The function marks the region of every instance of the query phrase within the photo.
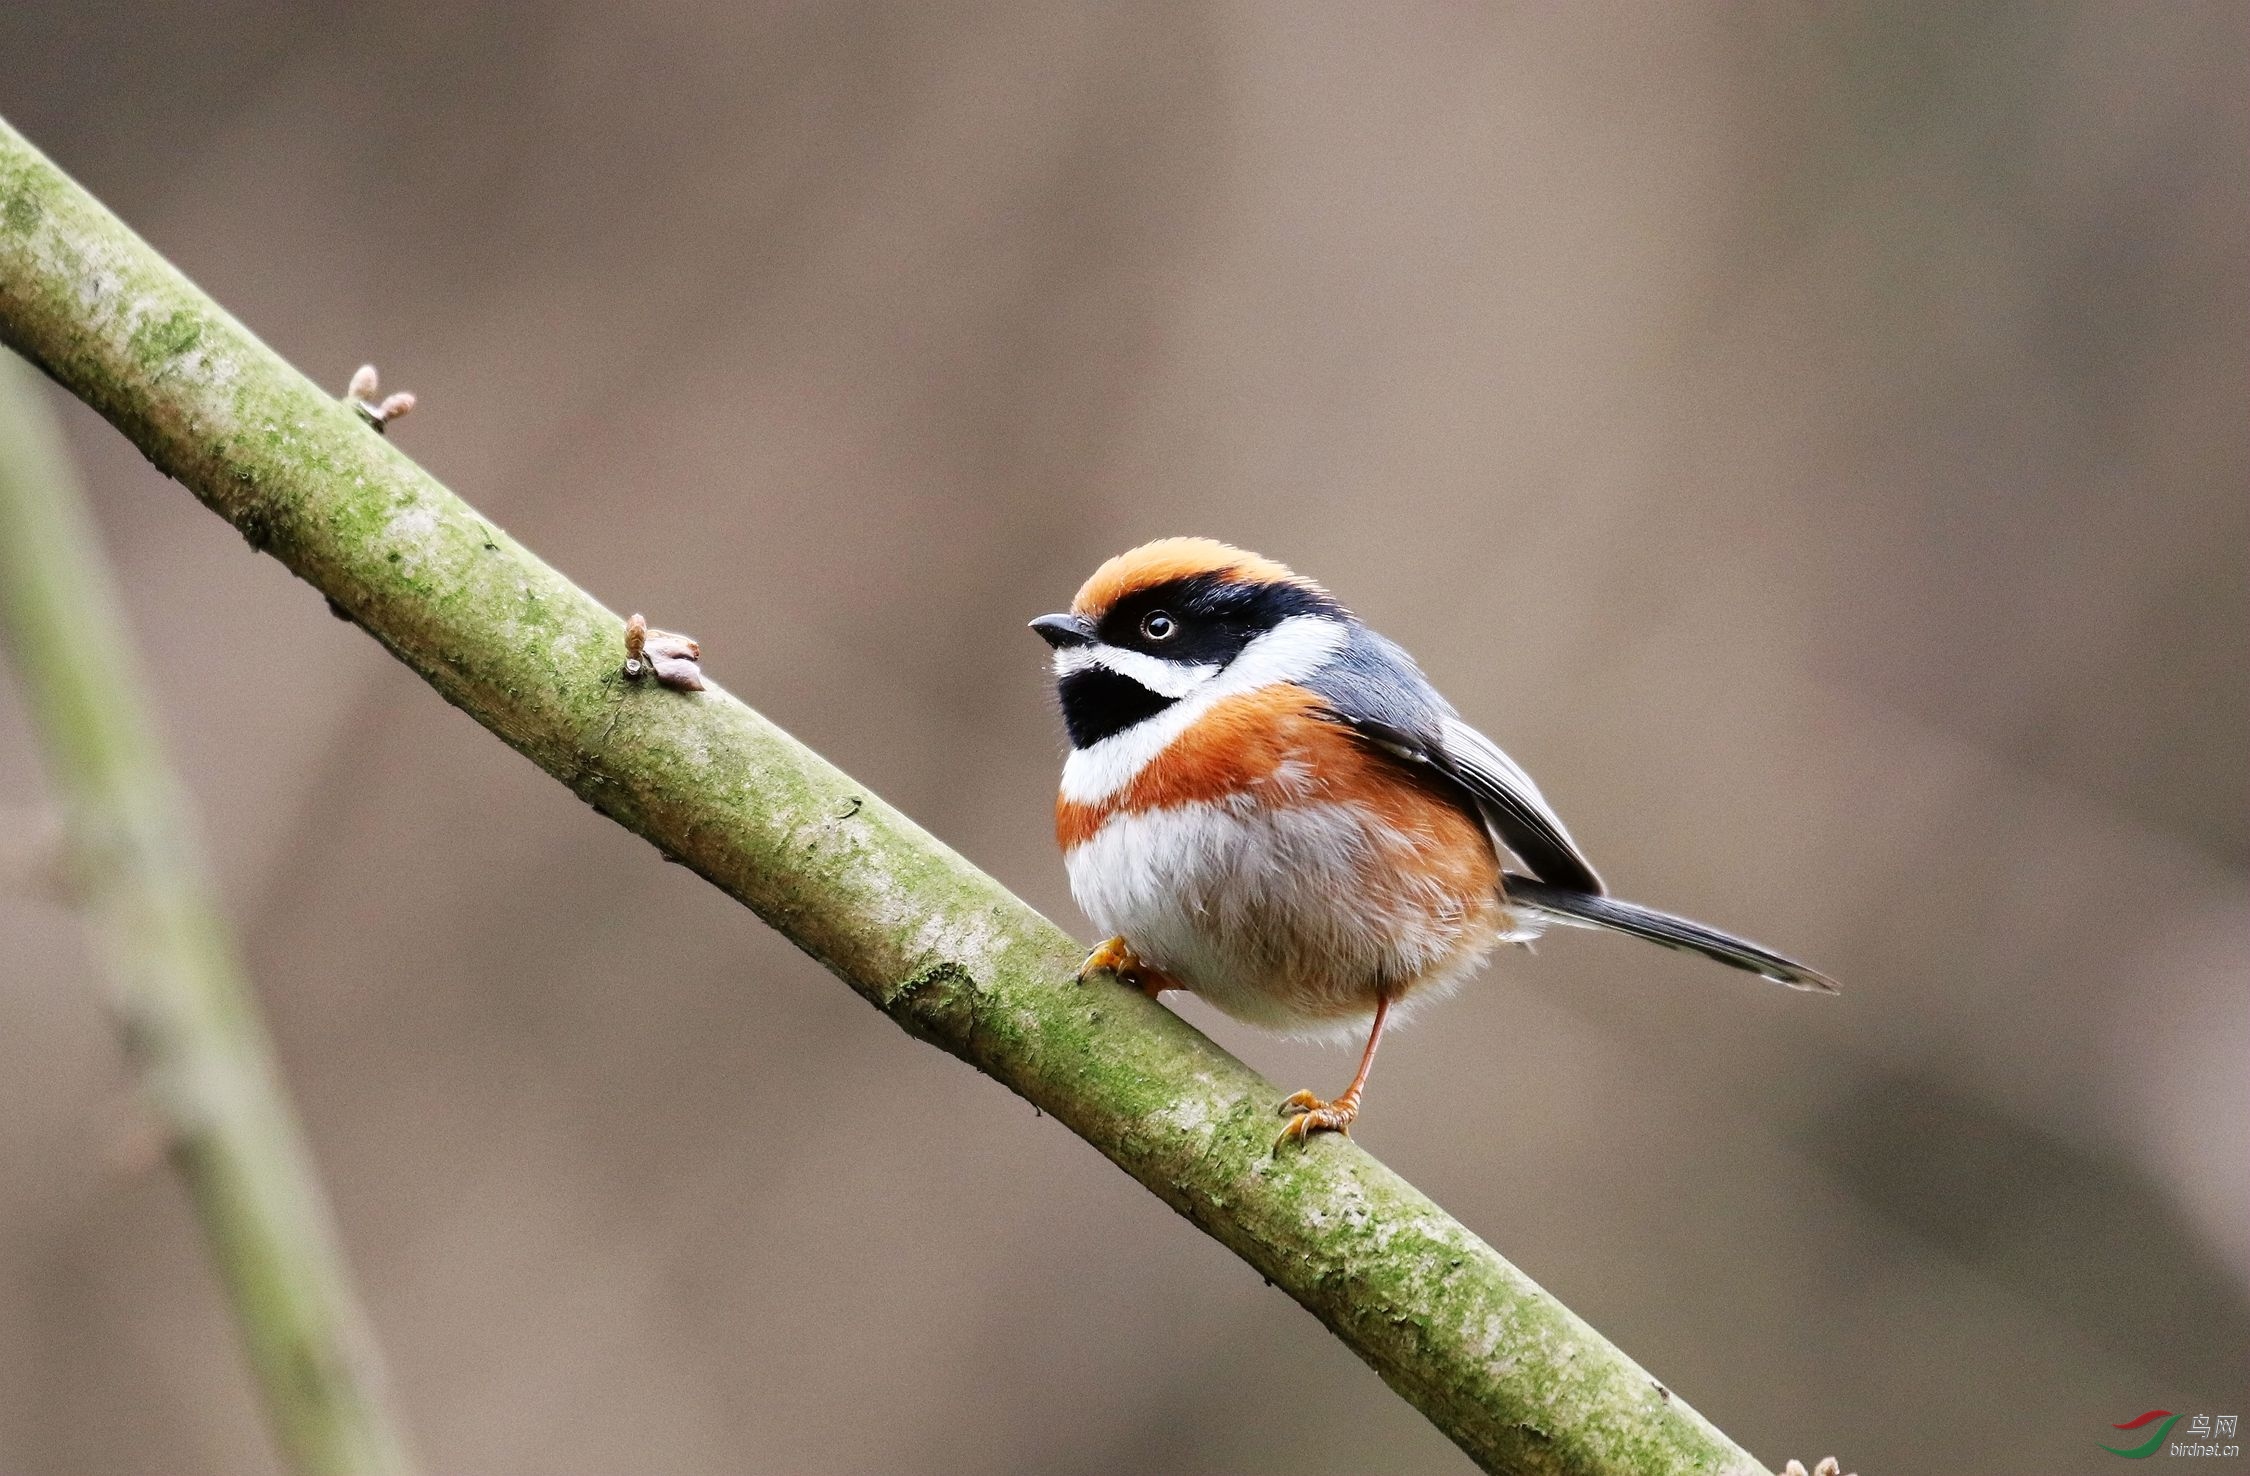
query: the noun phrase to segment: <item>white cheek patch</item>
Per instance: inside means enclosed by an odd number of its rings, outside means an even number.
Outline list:
[[[1217,674],[1221,668],[1208,664],[1183,665],[1146,654],[1106,645],[1065,648],[1054,653],[1053,664],[1057,679],[1098,667],[1126,677],[1158,695],[1177,700]]]
[[[1064,764],[1061,797],[1074,804],[1091,805],[1107,800],[1128,786],[1146,765],[1220,701],[1279,683],[1306,681],[1342,648],[1349,632],[1343,621],[1327,616],[1293,615],[1249,643],[1225,668],[1196,680],[1182,695],[1145,683],[1162,695],[1178,696],[1171,707],[1084,748],[1073,751]],[[1058,674],[1064,657],[1095,653],[1130,655],[1107,648],[1079,648],[1057,654]],[[1138,672],[1123,673],[1141,681]]]

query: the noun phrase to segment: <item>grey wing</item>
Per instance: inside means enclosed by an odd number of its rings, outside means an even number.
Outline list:
[[[1560,887],[1597,896],[1604,893],[1604,884],[1528,774],[1486,736],[1450,715],[1444,724],[1439,756],[1435,762],[1476,796],[1501,838],[1541,881]]]
[[[1337,719],[1398,758],[1426,767],[1460,789],[1480,813],[1498,844],[1513,852],[1539,879],[1559,888],[1601,896],[1604,884],[1528,774],[1489,739],[1462,721],[1430,684],[1405,650],[1365,627],[1359,627],[1335,661],[1307,682]]]

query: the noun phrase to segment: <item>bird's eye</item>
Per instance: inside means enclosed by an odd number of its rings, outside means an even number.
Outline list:
[[[1140,629],[1143,636],[1154,643],[1169,640],[1177,633],[1177,622],[1167,611],[1155,610],[1146,615],[1141,622]]]

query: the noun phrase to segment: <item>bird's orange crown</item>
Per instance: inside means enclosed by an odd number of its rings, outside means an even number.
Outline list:
[[[1288,584],[1325,594],[1321,586],[1273,560],[1214,539],[1198,537],[1173,537],[1150,542],[1111,558],[1101,565],[1080,589],[1072,602],[1072,612],[1097,621],[1121,600],[1137,592],[1184,579],[1207,575],[1249,583]]]

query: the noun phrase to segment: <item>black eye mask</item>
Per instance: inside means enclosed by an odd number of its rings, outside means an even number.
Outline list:
[[[1342,609],[1330,595],[1294,584],[1246,583],[1210,573],[1172,581],[1134,594],[1118,602],[1096,628],[1102,642],[1180,664],[1222,666],[1233,660],[1249,642],[1296,614],[1337,614]],[[1144,620],[1159,610],[1170,616],[1176,628],[1167,639],[1151,640],[1142,630]]]

